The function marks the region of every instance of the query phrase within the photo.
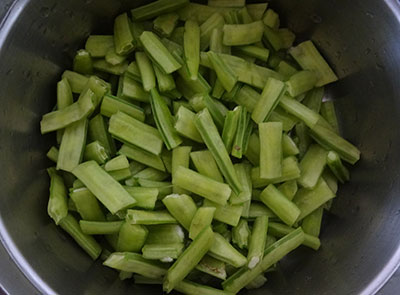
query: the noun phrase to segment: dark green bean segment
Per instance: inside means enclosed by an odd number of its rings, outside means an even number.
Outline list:
[[[194,240],[167,272],[164,282],[163,287],[165,291],[170,292],[178,283],[182,281],[191,270],[196,266],[211,247],[214,241],[214,234],[210,227],[205,227],[202,231]]]

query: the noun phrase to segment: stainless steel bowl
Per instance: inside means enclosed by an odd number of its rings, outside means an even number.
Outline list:
[[[316,43],[342,80],[327,88],[327,95],[337,101],[343,135],[362,149],[362,159],[352,171],[352,181],[341,188],[331,214],[322,233],[323,247],[316,253],[302,248],[281,263],[280,271],[269,276],[269,281],[264,289],[248,292],[252,294],[265,294],[266,290],[281,294],[374,294],[396,270],[400,260],[400,164],[400,140],[398,124],[400,113],[400,12],[399,3],[394,0],[374,0],[330,1],[308,0],[299,1],[273,0],[270,5],[282,13],[283,22],[297,33],[300,40],[310,38]],[[39,122],[42,114],[51,110],[55,102],[55,86],[61,72],[70,65],[74,51],[83,45],[83,41],[90,32],[104,32],[112,28],[112,19],[121,11],[146,1],[71,0],[67,1],[45,0],[2,0],[0,14],[5,20],[1,23],[0,40],[0,166],[3,171],[0,178],[0,235],[3,246],[0,250],[0,281],[9,294],[161,294],[159,287],[135,286],[131,283],[119,281],[115,272],[91,261],[47,216],[48,182],[45,169],[50,163],[45,159],[44,153],[54,140],[53,136],[40,137]]]

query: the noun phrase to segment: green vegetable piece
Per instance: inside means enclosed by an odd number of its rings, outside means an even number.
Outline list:
[[[143,256],[145,259],[156,260],[160,260],[163,262],[171,262],[175,259],[177,259],[182,252],[184,247],[184,243],[179,243],[177,244],[147,244],[143,246],[142,250]]]
[[[167,148],[170,150],[178,146],[182,143],[182,140],[178,134],[174,127],[174,121],[171,113],[165,101],[161,97],[156,89],[152,88],[150,92],[151,94],[151,101],[150,99],[152,111],[157,127],[162,138]]]
[[[216,210],[214,214],[214,219],[223,222],[232,226],[236,226],[238,223],[240,219],[242,212],[243,207],[242,204],[236,205],[229,205],[231,204],[221,205],[216,203],[208,200],[204,200],[203,206],[208,207],[212,207],[216,208]]]
[[[351,164],[355,164],[360,158],[360,153],[359,149],[352,144],[335,133],[332,129],[328,128],[319,121],[312,129],[310,134],[314,140],[318,142],[321,146],[328,150],[332,150],[336,152],[343,160]]]
[[[173,148],[172,155],[172,164],[171,162],[172,168],[172,180],[174,177],[174,175],[176,171],[179,166],[182,166],[189,169],[190,154],[192,147],[190,146],[182,146],[174,149]],[[177,194],[186,194],[189,193],[185,190],[176,186],[173,187],[173,192]]]
[[[92,221],[80,220],[79,222],[82,232],[89,235],[102,235],[113,234],[118,233],[123,223],[123,221]]]
[[[238,107],[236,107],[233,111],[229,111],[226,116],[223,130],[222,135],[222,139],[224,143],[227,150],[232,150],[233,141],[234,141],[237,129],[238,128],[239,118],[242,108]]]
[[[254,165],[259,165],[260,153],[260,142],[259,137],[256,133],[252,133],[249,138],[247,151],[245,153],[246,158]]]
[[[119,182],[127,179],[132,176],[132,174],[129,168],[125,168],[123,169],[111,171],[108,172],[109,175]]]
[[[278,30],[278,33],[282,42],[282,48],[287,49],[291,48],[296,38],[295,34],[290,30],[286,28],[283,28]]]
[[[236,172],[243,189],[243,190],[239,195],[233,194],[231,195],[230,202],[232,204],[242,204],[246,202],[251,200],[252,185],[251,178],[251,165],[250,165],[246,163],[239,163],[234,165],[234,168]]]
[[[268,121],[271,122],[281,122],[283,126],[283,131],[288,132],[292,130],[299,121],[296,117],[288,113],[278,105],[275,109],[271,114]]]
[[[200,59],[200,28],[197,22],[192,20],[188,20],[185,24],[184,39],[184,54],[186,63],[190,77],[193,81],[197,79]]]
[[[332,151],[329,151],[327,155],[326,161],[330,169],[340,182],[343,183],[349,180],[350,178],[349,172],[345,166],[343,164],[339,156],[336,152]]]
[[[272,211],[272,210],[267,207],[262,203],[256,202],[252,202],[250,206],[249,214],[249,218],[256,218],[260,216],[266,216],[270,218],[276,218],[277,216]]]
[[[225,263],[206,254],[196,267],[196,270],[203,272],[220,279],[225,280],[227,275],[226,270]]]
[[[109,124],[109,132],[115,137],[121,141],[134,145],[142,149],[155,155],[159,155],[161,152],[163,146],[163,142],[160,135],[158,130],[151,126],[141,122],[128,115],[124,113],[119,111],[111,116]]]
[[[141,187],[150,188],[157,188],[159,193],[158,198],[160,200],[164,198],[166,196],[170,194],[172,194],[172,184],[169,182],[163,182],[155,181],[144,179],[138,179],[138,183]]]
[[[115,143],[111,136],[108,132],[108,128],[104,118],[101,114],[98,114],[89,121],[88,132],[88,137],[89,141],[97,141],[104,147],[105,147],[110,155],[115,155],[116,151]]]
[[[156,61],[156,62],[165,73],[169,74],[181,68],[181,65],[173,56],[154,33],[146,31],[139,37],[145,49],[147,54],[151,56],[152,60]]]
[[[110,48],[105,57],[105,61],[110,64],[114,66],[119,65],[125,62],[127,58],[127,56],[125,55],[120,55],[115,52],[115,48]]]
[[[60,223],[60,221],[68,215],[67,191],[64,182],[63,178],[59,175],[57,173],[54,168],[49,168],[48,171],[50,178],[50,187],[49,192],[50,190],[48,205],[47,210],[49,215],[54,221],[58,226]]]
[[[153,225],[147,226],[149,232],[148,236],[146,240],[146,244],[168,244],[183,243],[185,238],[184,232],[181,226],[177,224],[166,224],[164,225]]]
[[[151,167],[149,167],[142,170],[133,176],[134,178],[141,179],[146,179],[156,181],[162,181],[169,177],[169,174],[166,173],[158,170]]]
[[[57,109],[60,110],[65,108],[73,103],[73,96],[71,88],[67,79],[63,78],[62,80],[57,83]]]
[[[154,30],[163,36],[170,37],[174,30],[178,22],[179,17],[180,16],[175,13],[169,13],[158,16],[154,21]]]
[[[109,64],[106,60],[100,59],[99,60],[95,60],[93,63],[93,68],[98,71],[115,75],[119,76],[125,73],[128,66],[128,62],[126,61],[122,62],[121,64],[113,65]]]
[[[312,89],[315,85],[317,81],[316,75],[313,71],[309,71],[305,70],[306,71],[300,71],[291,76],[289,80],[286,83],[288,93],[293,97],[295,97],[304,93]]]
[[[298,217],[297,221],[301,220],[308,215],[318,208],[331,199],[335,197],[335,195],[322,177],[318,181],[316,186],[312,190],[303,188],[298,191],[295,196],[293,200],[294,204],[300,209],[301,213]]]
[[[292,181],[287,181],[277,187],[280,192],[286,196],[289,200],[293,200],[294,197],[298,189],[297,181],[295,180],[290,180]]]
[[[127,101],[132,100],[140,102],[149,102],[149,94],[144,90],[142,84],[141,86],[141,81],[139,82],[133,79],[131,75],[126,74],[120,78],[121,89],[121,93],[119,94],[119,98],[120,97]]]
[[[210,249],[208,255],[219,260],[231,265],[235,267],[240,267],[246,264],[247,260],[245,256],[244,256],[229,243],[222,235],[218,233],[214,233],[214,240],[212,245]]]
[[[192,220],[196,213],[197,207],[193,200],[190,196],[184,194],[178,195],[180,194],[172,194],[165,197],[162,201],[165,206],[170,213],[185,229],[189,231]]]
[[[263,40],[266,45],[270,48],[277,52],[284,47],[283,40],[282,40],[278,30],[268,27],[270,26],[265,26],[264,29]],[[271,67],[275,67],[275,64],[272,64],[272,55],[269,60],[269,64]],[[282,58],[277,58],[277,63],[279,63],[281,59]]]
[[[193,294],[212,295],[233,295],[233,293],[217,289],[204,285],[188,281],[189,280],[184,280],[180,282],[173,288],[176,290],[183,293],[184,294]]]
[[[140,71],[136,61],[132,61],[128,66],[127,71],[126,69],[125,75],[126,75],[132,79],[140,83],[142,82]]]
[[[156,80],[155,75],[152,64],[150,60],[144,52],[136,52],[135,55],[136,60],[141,76],[143,87],[146,92],[148,92],[152,89],[156,87]]]
[[[323,101],[321,105],[321,109],[320,109],[322,117],[330,124],[335,132],[339,134],[339,127],[338,120],[336,114],[334,103],[333,101]]]
[[[153,63],[153,66],[157,81],[158,87],[158,91],[166,93],[164,92],[173,91],[176,87],[176,85],[174,79],[172,75],[163,73],[163,71],[156,65],[158,64]]]
[[[237,226],[233,227],[232,232],[232,242],[237,245],[240,249],[247,249],[249,245],[250,235],[251,237],[251,232],[249,228],[248,223],[246,219],[240,219],[240,220]]]
[[[245,0],[208,0],[208,6],[217,7],[236,7],[240,8],[245,6]]]
[[[212,201],[222,205],[226,204],[229,198],[232,191],[230,187],[226,184],[218,182],[212,179],[202,175],[194,171],[184,167],[180,166],[175,172],[172,183],[182,188],[192,192]]]
[[[219,13],[214,13],[208,18],[204,21],[200,27],[201,34],[200,37],[200,49],[202,50],[206,50],[210,45],[211,41],[211,37],[215,29],[222,29],[225,23],[223,16]]]
[[[61,220],[59,224],[62,229],[67,232],[90,257],[95,260],[99,257],[102,251],[101,247],[94,238],[90,236],[83,233],[81,229],[77,220],[70,214],[69,214]]]
[[[297,203],[294,203],[289,200],[272,184],[265,189],[263,191],[260,196],[261,201],[266,205],[284,222],[291,227],[294,224],[301,213],[301,209],[296,206]]]
[[[89,52],[85,50],[82,49],[77,51],[77,53],[74,58],[73,65],[73,71],[84,75],[89,75],[93,73],[93,64],[91,56]]]
[[[60,146],[59,153],[57,161],[57,169],[60,170],[61,169],[65,171],[71,172],[82,160],[84,152],[86,142],[88,123],[87,119],[82,119],[82,120],[72,124],[66,128]]]
[[[314,45],[312,41],[306,41],[302,43],[295,47],[292,47],[289,51],[290,54],[303,69],[306,70],[314,71],[317,76],[317,81],[316,86],[319,87],[339,80],[333,71]]]
[[[131,10],[133,21],[141,21],[151,19],[157,16],[174,11],[187,5],[190,2],[187,0],[160,0],[152,2],[146,5],[141,6]]]
[[[306,93],[306,95],[303,101],[303,102],[306,106],[314,111],[319,113],[321,108],[323,96],[324,96],[324,87],[316,87],[318,88],[314,88]]]
[[[249,57],[253,57],[260,60],[260,61],[267,62],[269,57],[269,55],[270,53],[268,49],[260,47],[253,45],[246,45],[242,46],[239,46],[235,47],[235,52],[249,56]]]
[[[83,157],[85,161],[93,160],[100,164],[100,165],[105,163],[110,157],[109,153],[108,152],[98,141],[95,141],[85,146]]]
[[[175,124],[174,126],[178,133],[183,136],[195,141],[198,142],[202,143],[203,141],[201,136],[196,127],[194,123],[195,117],[195,113],[191,112],[187,107],[181,106],[178,111],[175,117]]]
[[[319,114],[308,108],[304,105],[292,98],[287,96],[288,95],[285,95],[281,97],[280,102],[280,106],[290,114],[291,114],[303,121],[309,128],[314,128],[318,122],[320,117]]]
[[[277,178],[271,179],[264,179],[260,178],[260,171],[259,167],[253,168],[251,174],[253,186],[255,188],[259,188],[267,186],[269,184],[274,184],[297,179],[300,177],[300,169],[296,157],[288,157],[282,160],[282,176]]]
[[[70,193],[70,197],[73,201],[75,205],[78,212],[83,220],[90,221],[105,221],[105,217],[102,211],[99,203],[95,196],[86,188],[79,188],[74,190]]]
[[[273,179],[278,178],[282,176],[282,123],[270,122],[266,123],[259,123],[260,149],[260,178],[267,179]]]
[[[137,106],[117,97],[110,95],[106,94],[108,95],[105,95],[102,101],[101,108],[101,114],[106,117],[110,117],[114,114],[120,111],[142,122],[145,120],[145,115],[143,109]]]
[[[301,161],[300,163],[301,177],[297,180],[299,184],[305,188],[309,188],[310,189],[314,188],[318,181],[325,167],[327,160],[327,151],[320,147],[319,145],[315,144],[311,145]]]
[[[209,51],[208,53],[207,51],[208,58],[209,58],[213,68],[215,71],[219,80],[226,91],[231,91],[237,82],[238,79],[237,76],[232,70],[220,57],[220,56],[215,53],[211,51]]]
[[[46,155],[48,159],[49,158],[52,161],[56,163],[57,163],[59,152],[59,150],[54,146],[52,146],[49,150]]]
[[[253,20],[261,20],[267,8],[268,4],[269,3],[258,3],[254,4],[247,4],[246,7],[248,11],[248,12]]]
[[[283,77],[284,75],[284,80],[286,81],[293,75],[298,71],[298,69],[288,62],[284,60],[281,60],[276,68],[276,71],[282,75]]]
[[[125,251],[130,252],[139,252],[142,248],[145,242],[148,235],[148,231],[147,228],[141,225],[131,224],[127,222],[123,222],[122,226],[120,228],[118,236],[117,245],[117,250],[123,252]]]
[[[170,292],[180,282],[186,277],[189,273],[201,260],[213,244],[214,238],[214,234],[210,227],[207,227],[199,234],[185,251],[179,257],[176,261],[169,269],[165,277],[163,288],[166,292]]]
[[[256,21],[248,24],[225,24],[223,28],[224,35],[223,38],[223,44],[227,46],[232,46],[247,45],[255,43],[261,41],[263,35],[264,29],[264,24],[260,21]]]
[[[126,12],[116,17],[114,24],[114,36],[115,52],[120,55],[126,55],[130,53],[134,50],[135,46],[135,41],[131,29],[132,24]]]
[[[78,101],[62,109],[55,111],[49,113],[44,115],[40,123],[41,127],[41,133],[43,134],[64,128],[70,125],[83,119],[93,112],[95,106],[94,104],[95,96],[94,92],[89,89],[80,95]]]
[[[269,247],[265,249],[264,253],[264,257],[262,261],[253,269],[243,268],[240,269],[225,281],[222,284],[225,291],[229,291],[235,293],[239,292],[243,288],[264,272],[273,265],[289,253],[298,247],[304,240],[304,233],[300,228],[287,235],[282,238]]]
[[[223,178],[213,157],[210,151],[206,150],[201,151],[192,152],[191,151],[190,156],[194,165],[199,173],[203,175],[213,179],[219,182],[223,182]]]
[[[235,157],[241,159],[244,152],[246,148],[246,139],[248,139],[248,137],[246,136],[249,129],[250,120],[250,116],[245,108],[239,106],[239,114],[237,128],[233,143],[232,144],[231,154]],[[251,128],[250,131],[251,133]]]
[[[177,220],[173,217],[166,211],[149,211],[129,209],[127,212],[126,217],[126,221],[130,224],[131,224],[153,225],[158,224],[170,224],[177,223]]]
[[[71,71],[67,70],[62,74],[62,79],[66,79],[68,82],[70,86],[73,93],[81,93],[85,88],[89,79],[89,78],[84,75]]]
[[[114,47],[114,37],[111,35],[90,35],[86,42],[85,47],[86,50],[90,53],[91,57],[96,58],[100,58],[105,57],[106,53],[107,54],[108,50]]]
[[[268,9],[265,13],[263,19],[263,23],[267,26],[273,29],[278,29],[280,25],[280,21],[279,16],[274,10],[270,9]]]
[[[222,29],[224,22],[222,21],[220,26],[216,27],[218,28],[213,28],[211,34],[209,44],[211,52],[212,51],[216,53],[223,53],[230,54],[231,52],[231,48],[223,44],[223,33]]]
[[[257,101],[252,112],[252,118],[254,122],[259,123],[263,122],[269,119],[272,112],[276,107],[281,99],[285,91],[285,84],[278,80],[273,78],[269,78],[266,83],[262,93],[260,97]]]
[[[282,137],[282,152],[284,157],[293,156],[295,156],[299,154],[300,153],[299,149],[294,141],[288,134],[284,133]]]
[[[111,159],[105,163],[104,169],[108,172],[123,169],[128,168],[130,167],[128,159],[123,155],[119,155],[121,156],[116,156],[115,158]]]
[[[274,236],[279,238],[289,234],[294,231],[295,231],[295,229],[288,226],[283,224],[271,222],[269,225],[269,233]],[[308,234],[304,233],[304,240],[302,244],[306,246],[315,250],[318,250],[320,246],[320,241],[318,237],[315,237]]]
[[[106,172],[94,161],[88,161],[74,168],[72,172],[78,179],[82,181],[85,185],[112,214],[115,214],[116,212],[129,207],[136,203],[136,202],[123,187]]]
[[[216,208],[212,207],[199,207],[192,218],[189,230],[189,238],[193,240],[194,240],[201,231],[206,227],[211,225],[214,215]]]
[[[228,153],[225,148],[224,144],[212,119],[210,114],[207,109],[206,109],[196,114],[195,124],[205,143],[209,150],[212,154],[221,172],[225,178],[227,182],[231,187],[234,193],[238,195],[241,193],[242,189],[241,185],[239,181]]]
[[[166,274],[167,270],[163,264],[155,261],[145,259],[140,254],[128,252],[113,252],[103,263],[103,265],[119,270],[135,273],[139,274],[147,278],[156,279],[160,279]]]
[[[124,186],[125,190],[136,200],[134,207],[136,207],[149,210],[153,210],[155,207],[155,203],[156,203],[159,192],[160,191],[156,188],[138,187],[132,187]]]
[[[260,263],[263,257],[264,253],[268,227],[268,216],[261,216],[256,218],[253,226],[249,242],[249,249],[247,259],[248,257],[248,265],[249,269],[253,269],[258,263]]]
[[[305,233],[313,236],[318,237],[320,233],[321,226],[323,214],[323,210],[324,210],[323,206],[321,206],[306,217],[303,219],[302,224],[301,226]]]
[[[120,271],[119,276],[119,277],[121,281],[125,280],[130,279],[133,277],[133,273],[131,272]]]

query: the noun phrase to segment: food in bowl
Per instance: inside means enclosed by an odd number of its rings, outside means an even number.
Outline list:
[[[354,164],[360,159],[360,151],[340,135],[333,101],[324,100],[324,86],[338,79],[311,40],[294,45],[295,36],[290,30],[280,27],[279,15],[265,3],[246,5],[245,1],[210,0],[207,6],[186,1],[159,0],[120,15],[115,19],[113,35],[91,35],[75,56],[72,70],[66,70],[57,86],[57,105],[55,110],[42,116],[41,133],[57,132],[57,145],[50,148],[47,155],[56,165],[47,170],[51,179],[48,212],[55,223],[68,233],[93,259],[104,259],[103,265],[119,270],[121,279],[134,277],[135,283],[162,284],[166,293],[175,290],[187,294],[235,294],[243,288],[257,288],[266,283],[265,272],[272,271],[277,262],[301,245],[317,250],[320,246],[319,236],[324,210],[329,210],[338,188],[337,183],[349,181],[349,172],[343,162]]]

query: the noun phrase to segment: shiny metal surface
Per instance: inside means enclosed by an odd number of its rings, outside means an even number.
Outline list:
[[[397,1],[356,0],[348,1],[332,0],[328,1],[308,0],[299,1],[273,0],[270,5],[283,14],[283,20],[303,39],[312,37],[342,80],[327,89],[328,95],[336,100],[342,124],[343,134],[362,149],[362,159],[352,172],[352,181],[341,188],[332,212],[322,233],[323,247],[316,253],[301,248],[282,263],[279,272],[269,276],[269,282],[264,289],[247,292],[251,294],[265,294],[267,289],[274,294],[374,294],[394,272],[400,261],[400,164],[400,139],[398,125],[400,114],[400,51],[400,8]],[[42,114],[50,110],[55,102],[55,85],[62,70],[70,65],[73,54],[90,32],[101,32],[110,26],[113,17],[120,11],[146,1],[71,0],[67,1],[45,0],[17,0],[12,5],[5,20],[1,23],[0,40],[0,164],[3,170],[0,180],[0,239],[12,258],[7,258],[0,246],[0,280],[10,294],[161,294],[159,287],[136,286],[128,282],[120,282],[115,272],[92,262],[64,233],[56,228],[46,214],[48,183],[45,168],[50,164],[43,154],[55,139],[51,136],[40,137],[38,122]],[[0,6],[9,5],[13,1],[2,1]],[[0,9],[1,16],[8,9]]]

